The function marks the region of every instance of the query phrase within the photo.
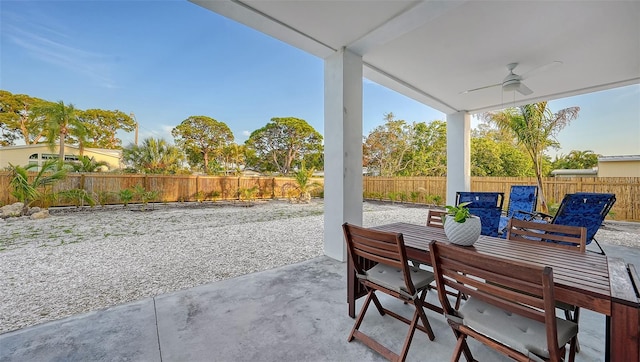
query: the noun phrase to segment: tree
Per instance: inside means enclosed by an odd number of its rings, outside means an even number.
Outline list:
[[[223,163],[223,152],[226,147],[233,143],[234,137],[232,132],[226,124],[209,117],[203,116],[191,116],[183,121],[180,125],[176,126],[171,132],[175,138],[176,142],[185,152],[187,156],[195,154],[201,155],[203,169],[208,172],[209,166],[209,160],[213,158],[218,158],[218,163]],[[189,158],[190,163],[194,158]]]
[[[561,155],[559,158],[557,155],[555,159],[552,163],[552,169],[590,169],[598,165],[598,159],[599,155],[594,153],[590,150],[581,151],[577,150],[573,150],[567,155]]]
[[[44,135],[46,128],[44,118],[32,111],[47,104],[44,100],[20,94],[15,95],[7,91],[0,90],[0,129],[2,132],[2,137],[0,141],[3,145],[13,145],[15,141],[20,138],[28,145],[38,143]]]
[[[410,169],[410,175],[415,176],[445,176],[447,164],[446,159],[447,154],[446,137],[446,122],[436,120],[429,123],[420,122],[413,125],[413,132],[412,149]]]
[[[102,171],[103,167],[108,167],[108,163],[105,161],[96,161],[94,157],[80,156],[78,161],[70,161],[65,164],[74,172],[98,172]]]
[[[86,131],[86,146],[89,147],[111,149],[115,149],[121,147],[121,140],[116,137],[117,131],[122,130],[128,132],[135,130],[136,124],[134,119],[130,116],[118,110],[113,111],[109,110],[93,109],[89,109],[84,111],[77,111],[77,118],[84,124]]]
[[[386,123],[375,128],[366,138],[363,147],[363,152],[364,164],[369,170],[382,176],[393,176],[399,174],[409,167],[409,163],[405,156],[412,151],[413,135],[413,127],[403,120],[395,120],[393,113],[387,113],[385,116]]]
[[[548,207],[542,186],[542,177],[544,153],[550,147],[559,147],[559,143],[555,138],[558,132],[578,116],[579,107],[572,107],[561,110],[554,114],[547,107],[547,102],[539,102],[497,112],[489,112],[482,115],[483,119],[493,122],[501,129],[510,132],[525,149],[532,160],[539,190],[540,205],[543,212],[548,212]]]
[[[16,165],[9,164],[10,172],[10,180],[11,194],[20,202],[24,204],[22,212],[23,216],[27,211],[30,204],[41,197],[42,193],[39,189],[52,184],[66,177],[66,170],[59,168],[57,160],[49,160],[42,164],[32,181],[29,181],[29,171],[35,168],[39,168],[37,164],[30,164],[24,167]]]
[[[229,171],[229,166],[233,166],[234,174],[239,174],[241,170],[242,170],[246,163],[246,145],[240,145],[233,143],[224,147],[222,151],[223,164],[225,165],[225,171]]]
[[[428,124],[423,122],[410,124],[403,120],[395,120],[393,113],[387,113],[385,117],[386,123],[375,128],[365,139],[363,149],[364,165],[372,172],[384,176],[412,176],[416,175],[433,176],[441,176],[446,174],[446,123],[439,121],[433,121]]]
[[[128,166],[139,172],[154,174],[176,174],[182,167],[182,163],[184,160],[184,155],[178,147],[170,144],[164,139],[147,138],[143,140],[142,145],[130,145],[123,149],[123,157]]]
[[[301,161],[305,156],[309,154],[322,152],[322,136],[311,126],[304,120],[292,117],[286,118],[272,118],[270,122],[264,127],[252,132],[245,144],[248,149],[254,150],[257,157],[254,161],[261,159],[267,163],[255,165],[264,169],[277,171],[283,175],[287,175],[290,171],[294,161]]]
[[[471,136],[471,176],[517,177],[535,176],[533,169],[532,163],[523,147],[519,145],[514,141],[512,136],[492,126],[491,122],[480,123],[477,129],[473,130]]]
[[[59,163],[64,163],[65,145],[68,137],[73,135],[79,139],[79,142],[83,142],[86,131],[82,123],[77,116],[75,107],[71,104],[65,105],[63,101],[59,101],[56,103],[50,103],[37,109],[36,113],[40,115],[46,119],[46,129],[45,129],[47,141],[52,150],[55,148],[56,141],[58,141],[59,153]]]

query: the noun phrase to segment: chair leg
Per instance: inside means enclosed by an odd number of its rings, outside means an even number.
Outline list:
[[[580,312],[580,308],[576,307],[572,314],[572,312],[568,310],[565,310],[565,319],[573,322],[578,323],[579,319]],[[580,347],[578,338],[576,335],[575,340],[575,353],[579,353],[580,351]]]
[[[347,341],[350,342],[354,339],[354,335],[359,328],[363,320],[366,313],[368,307],[373,297],[375,299],[375,295],[373,290],[370,290],[367,296],[361,309],[357,319],[356,320]]]
[[[459,292],[456,297],[456,299],[454,309],[457,310],[459,309],[461,302],[462,299],[467,300],[466,295],[462,294],[464,293]]]
[[[574,362],[575,360],[575,355],[577,352],[577,345],[578,341],[577,338],[577,334],[570,342],[569,356],[568,359],[569,362]]]
[[[422,319],[422,324],[426,331],[426,333],[431,341],[435,340],[435,336],[424,310],[425,301],[428,290],[427,287],[421,294],[420,298],[417,299],[414,303],[416,310],[414,314],[414,319],[417,323],[418,319]]]
[[[414,315],[412,320],[409,326],[409,330],[404,342],[401,352],[399,354],[399,361],[403,361],[405,360],[416,329],[418,328],[418,322],[421,320],[423,326],[429,339],[429,340],[433,341],[435,338],[433,331],[424,311],[423,306],[426,296],[428,289],[427,287],[421,294],[413,303],[415,308]]]
[[[459,333],[459,336],[458,336],[456,345],[454,350],[454,354],[452,355],[451,362],[458,362],[462,354],[462,352],[465,350],[466,342],[465,340],[466,338],[465,334]]]
[[[606,255],[603,249],[599,243],[595,238],[591,239],[594,241],[600,250],[600,254],[602,255]]]
[[[381,316],[383,316],[385,315],[385,311],[379,300],[375,294],[375,292],[372,296],[372,299],[377,309]]]

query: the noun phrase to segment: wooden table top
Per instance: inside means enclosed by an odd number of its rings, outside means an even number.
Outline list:
[[[467,247],[483,254],[545,266],[553,267],[554,281],[556,288],[556,299],[568,303],[609,315],[611,311],[611,292],[607,257],[602,255],[588,252],[582,253],[567,249],[551,248],[542,244],[513,241],[494,237],[482,236],[473,246]],[[429,243],[434,240],[448,242],[444,229],[406,223],[394,223],[374,227],[374,229],[391,232],[402,233],[409,256],[430,265]]]

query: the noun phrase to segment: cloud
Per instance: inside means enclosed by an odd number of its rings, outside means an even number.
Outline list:
[[[243,136],[249,137],[251,133],[251,132],[247,130],[243,130],[242,133]]]

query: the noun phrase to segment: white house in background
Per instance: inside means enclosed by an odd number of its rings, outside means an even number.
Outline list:
[[[34,145],[24,145],[0,147],[0,169],[5,169],[10,164],[24,166],[31,164],[36,164],[41,165],[46,161],[50,159],[57,159],[59,154],[57,145],[53,150],[46,144],[36,144]],[[122,150],[116,149],[84,148],[83,155],[92,158],[96,161],[103,161],[107,163],[109,170],[120,169],[124,167],[122,160]],[[79,159],[80,151],[78,146],[70,145],[65,145],[65,161],[74,161]]]
[[[622,155],[620,156],[602,156],[598,158],[598,177],[640,177],[640,155]]]

